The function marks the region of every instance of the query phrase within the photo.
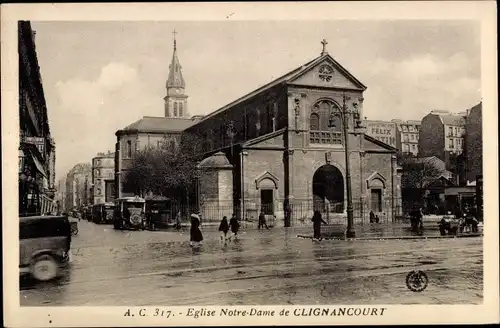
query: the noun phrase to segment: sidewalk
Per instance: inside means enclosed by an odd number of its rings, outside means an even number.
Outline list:
[[[465,233],[457,235],[441,236],[437,223],[424,224],[424,230],[419,234],[411,231],[409,224],[396,223],[380,224],[375,224],[355,225],[354,228],[356,236],[353,240],[377,240],[400,239],[429,239],[452,238],[478,237],[483,235],[482,230],[478,233]],[[329,240],[334,240],[345,239],[345,225],[324,225],[321,232],[324,239]],[[296,235],[301,238],[308,238],[312,239],[312,226],[308,232],[309,233],[300,233]]]

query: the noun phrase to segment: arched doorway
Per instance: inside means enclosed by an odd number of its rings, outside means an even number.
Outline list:
[[[313,195],[314,209],[323,212],[327,201],[330,205],[330,211],[337,213],[342,213],[344,210],[344,179],[342,174],[338,168],[330,164],[326,164],[317,169],[313,177]]]

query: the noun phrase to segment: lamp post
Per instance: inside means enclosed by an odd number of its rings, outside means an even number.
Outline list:
[[[226,135],[230,138],[230,143],[231,161],[229,162],[232,162],[233,152],[233,140],[236,134],[236,133],[234,130],[234,125],[233,121],[229,121],[227,127]]]
[[[348,134],[348,129],[349,117],[352,116],[355,121],[355,128],[362,128],[361,124],[360,115],[357,103],[353,103],[353,108],[347,107],[347,102],[351,98],[344,93],[343,96],[342,107],[337,111],[332,111],[330,114],[329,127],[335,127],[334,117],[339,117],[341,120],[343,137],[344,141],[346,181],[347,201],[347,223],[346,238],[355,238],[355,232],[353,228],[353,214],[352,193],[351,186],[350,163],[349,143]],[[351,132],[352,134],[357,135],[357,132]]]
[[[226,135],[230,138],[230,162],[232,165],[233,161],[233,146],[234,138],[236,135],[236,134],[233,121],[229,121],[227,125]],[[233,187],[233,198],[234,200],[236,193],[236,191]],[[234,203],[233,205],[233,212],[234,210]],[[234,184],[233,182],[233,186],[234,188]]]

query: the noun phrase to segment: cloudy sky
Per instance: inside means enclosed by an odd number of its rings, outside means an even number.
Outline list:
[[[177,30],[178,52],[186,84],[190,114],[206,114],[318,56],[321,51],[320,41],[324,38],[328,40],[327,50],[336,60],[368,87],[365,94],[364,115],[371,119],[420,119],[432,109],[443,109],[457,112],[473,106],[481,100],[480,67],[480,25],[471,21],[336,21],[324,21],[168,22],[31,22],[36,32],[36,42],[52,133],[56,141],[57,151],[56,175],[59,180],[78,162],[90,162],[95,153],[114,149],[115,132],[143,116],[164,116],[163,100],[173,44],[172,30]]]

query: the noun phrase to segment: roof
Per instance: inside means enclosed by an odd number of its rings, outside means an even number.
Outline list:
[[[443,124],[448,125],[454,125],[456,126],[461,125],[465,125],[465,119],[463,116],[456,114],[451,114],[439,115],[438,113],[438,115],[443,123]]]
[[[144,116],[143,118],[133,123],[121,130],[119,130],[114,134],[117,135],[131,133],[158,133],[177,132],[181,132],[183,131],[195,123],[197,121],[190,119],[176,118],[156,117]]]
[[[363,134],[364,139],[377,145],[381,147],[389,152],[395,153],[398,149],[387,144],[367,134]],[[369,151],[368,149],[367,151]]]
[[[364,91],[367,87],[358,80],[344,68],[332,57],[327,52],[295,69],[287,73],[263,86],[247,94],[211,113],[207,115],[200,121],[198,123],[202,122],[228,109],[253,97],[258,94],[268,90],[280,84],[289,82],[301,76],[315,66],[326,59],[330,60],[335,67],[337,69],[356,84]]]
[[[470,112],[478,110],[478,111],[482,111],[482,100],[480,103],[474,106],[470,109],[469,113],[470,115]]]
[[[197,167],[202,168],[227,168],[231,167],[232,169],[232,166],[224,153],[220,152],[217,152],[217,153],[201,161],[197,166]]]

